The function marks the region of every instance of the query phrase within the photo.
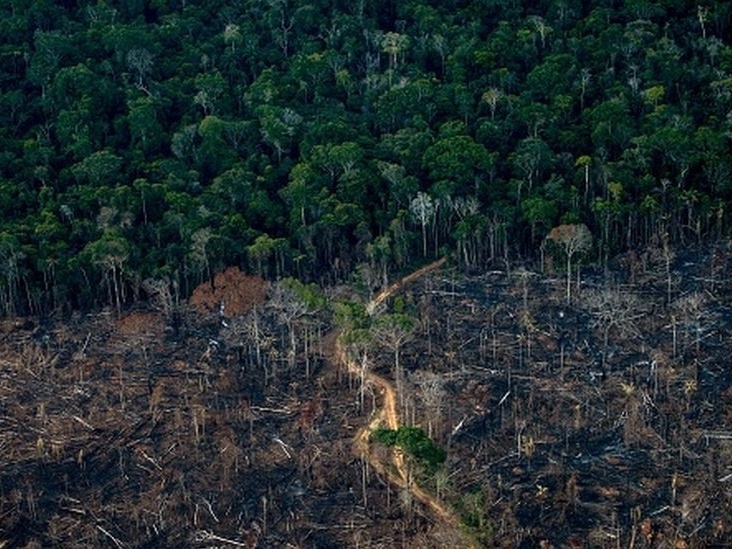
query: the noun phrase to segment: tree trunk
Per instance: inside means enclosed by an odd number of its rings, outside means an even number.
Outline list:
[[[566,267],[567,271],[566,292],[566,301],[568,305],[571,300],[571,255],[568,251],[567,256],[567,262]]]

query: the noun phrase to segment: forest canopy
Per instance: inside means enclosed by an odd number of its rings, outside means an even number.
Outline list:
[[[496,259],[537,255],[552,227],[582,223],[594,237],[589,257],[599,261],[625,251],[653,245],[684,246],[729,235],[732,188],[732,4],[723,1],[637,0],[623,2],[351,1],[248,0],[239,2],[174,0],[82,1],[8,0],[0,10],[0,314],[42,314],[105,304],[120,307],[144,296],[145,281],[162,281],[184,295],[229,265],[269,277],[295,276],[308,281],[333,282],[366,265],[376,281],[414,258],[451,251],[466,269],[481,269]]]

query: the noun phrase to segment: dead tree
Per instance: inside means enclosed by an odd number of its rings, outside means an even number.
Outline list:
[[[288,362],[291,369],[295,367],[297,358],[298,338],[297,321],[308,313],[308,309],[306,303],[298,297],[294,291],[288,287],[282,282],[273,285],[273,292],[270,297],[270,304],[277,312],[279,319],[283,322],[287,329],[289,345],[288,356]]]
[[[171,285],[170,280],[166,277],[158,279],[152,278],[145,279],[142,283],[142,288],[150,297],[155,306],[162,311],[166,318],[170,318],[174,309],[174,297],[171,291]]]
[[[704,332],[708,331],[707,326],[713,325],[716,315],[708,311],[706,307],[709,299],[705,293],[693,292],[675,300],[671,304],[671,322],[673,342],[673,357],[676,358],[678,353],[678,329],[680,325],[683,329],[684,339],[684,349],[688,349],[693,344],[695,357],[699,357]]]
[[[638,320],[646,315],[640,300],[633,294],[616,289],[601,289],[599,290],[590,290],[583,295],[582,301],[585,306],[593,315],[593,326],[600,330],[602,341],[602,369],[606,370],[610,334],[614,333],[621,337],[640,335],[637,325]]]
[[[425,413],[427,420],[428,436],[433,439],[440,440],[442,433],[442,416],[446,393],[444,387],[445,381],[443,377],[432,372],[424,372],[420,379],[419,384],[421,391],[421,398],[425,407]]]

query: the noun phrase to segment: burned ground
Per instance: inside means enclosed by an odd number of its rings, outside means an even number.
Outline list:
[[[174,318],[152,311],[104,313],[58,321],[33,319],[7,321],[2,325],[0,371],[0,540],[19,547],[160,546],[448,547],[457,542],[409,493],[389,485],[353,449],[353,437],[379,405],[380,394],[368,393],[360,409],[357,379],[328,358],[334,341],[327,311],[306,311],[283,322],[288,304],[283,301],[230,316],[181,307]],[[731,284],[723,275],[730,263],[729,248],[721,246],[712,254],[676,254],[671,272],[665,272],[662,257],[619,261],[608,274],[587,271],[567,304],[564,275],[512,267],[470,277],[445,268],[404,288],[397,307],[417,320],[415,332],[401,352],[405,370],[403,424],[420,426],[448,451],[445,469],[419,478],[420,485],[450,505],[485,546],[526,547],[695,547],[721,545],[732,541],[732,431],[729,405],[732,389],[728,359]],[[370,367],[387,378],[392,376],[393,352],[377,339],[371,342]]]
[[[695,547],[731,543],[732,445],[729,417],[730,373],[727,355],[730,338],[730,281],[710,270],[709,258],[679,254],[672,267],[670,296],[667,277],[660,264],[649,264],[631,280],[617,271],[611,277],[587,274],[566,304],[560,277],[517,269],[509,274],[503,271],[468,279],[442,274],[412,290],[412,307],[423,319],[423,337],[414,339],[408,376],[413,385],[406,391],[415,396],[416,422],[425,426],[435,414],[421,397],[425,368],[442,381],[444,403],[439,413],[444,420],[440,439],[449,449],[452,490],[453,506],[466,508],[465,498],[482,501],[483,522],[491,526],[491,544],[507,546],[614,546]]]

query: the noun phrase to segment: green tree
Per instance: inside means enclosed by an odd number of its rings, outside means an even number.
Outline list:
[[[435,141],[423,154],[422,165],[427,171],[431,180],[445,188],[440,196],[453,196],[479,193],[482,180],[488,173],[494,162],[493,156],[481,145],[475,142],[473,138],[467,135],[449,135]]]
[[[257,273],[262,276],[268,276],[270,269],[270,263],[274,261],[275,271],[275,276],[278,277],[285,271],[285,260],[288,248],[286,240],[282,238],[273,238],[265,233],[256,237],[253,243],[247,247],[247,253],[250,259],[256,266]]]
[[[231,168],[237,162],[237,155],[226,139],[226,123],[216,116],[210,115],[203,118],[199,124],[197,130],[200,140],[195,153],[198,170],[203,180],[208,181]]]
[[[214,115],[225,106],[223,103],[226,99],[228,88],[226,81],[219,71],[215,71],[210,73],[204,73],[200,74],[195,77],[195,84],[196,92],[193,100],[195,104],[201,107],[204,116]]]
[[[122,163],[122,159],[114,153],[108,150],[101,150],[93,153],[71,167],[71,171],[80,183],[86,183],[98,186],[107,186],[114,185],[119,179]]]
[[[6,231],[0,232],[0,309],[5,316],[15,315],[19,304],[19,298],[18,294],[20,290],[21,276],[21,266],[24,255],[21,243],[17,236]]]
[[[622,96],[616,96],[595,106],[587,111],[586,117],[591,128],[591,134],[593,142],[610,156],[615,157],[629,144],[635,130],[627,101]]]
[[[541,138],[531,137],[520,141],[510,159],[516,173],[525,182],[528,192],[532,191],[534,184],[540,182],[543,173],[548,168],[552,155],[551,151],[546,143]]]
[[[389,447],[396,446],[401,448],[429,475],[434,475],[445,462],[447,455],[446,451],[435,443],[423,430],[417,427],[401,426],[395,430],[380,428],[373,432],[374,440]]]
[[[86,245],[82,254],[87,257],[91,264],[102,272],[102,284],[106,286],[108,302],[120,315],[122,306],[126,298],[126,286],[124,281],[125,267],[131,254],[131,247],[126,238],[115,229],[110,228],[105,230],[100,238]]]
[[[573,58],[568,54],[557,54],[546,57],[541,64],[537,64],[526,76],[527,91],[528,89],[535,100],[545,103],[549,103],[556,95],[570,93],[575,74]]]
[[[522,201],[520,206],[524,217],[531,227],[531,236],[532,242],[535,238],[537,233],[541,232],[544,234],[555,222],[559,212],[556,201],[540,196],[532,196]]]
[[[267,144],[273,148],[276,153],[278,163],[282,161],[283,155],[289,152],[294,142],[297,133],[303,119],[296,111],[289,107],[282,108],[268,105],[262,105],[255,110],[259,120],[261,136]]]
[[[127,104],[128,111],[127,120],[132,141],[131,145],[141,150],[146,159],[149,159],[152,154],[159,152],[165,141],[165,135],[163,126],[158,119],[158,115],[156,101],[150,97],[141,96],[134,99],[129,100]]]
[[[64,58],[69,57],[73,51],[73,45],[69,35],[59,30],[44,30],[38,27],[33,34],[33,52],[27,74],[29,82],[41,87],[41,94],[44,99],[50,83]]]

